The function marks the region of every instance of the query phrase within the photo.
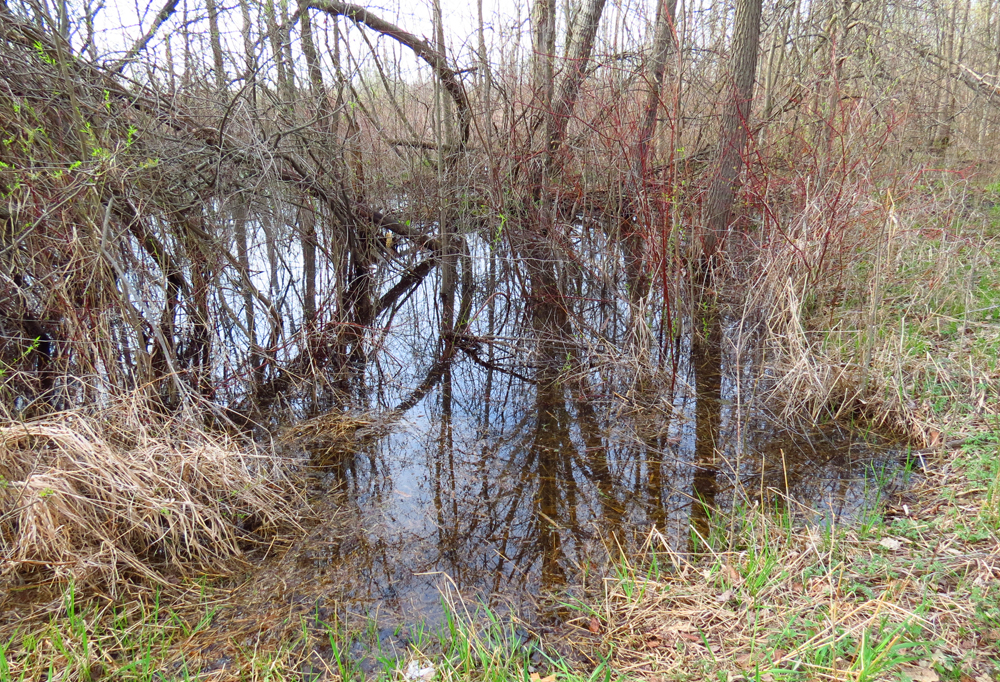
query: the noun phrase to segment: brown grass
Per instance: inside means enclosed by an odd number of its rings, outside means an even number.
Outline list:
[[[311,465],[322,466],[338,460],[346,454],[356,451],[362,443],[384,435],[394,419],[393,415],[374,415],[332,412],[309,419],[300,421],[284,429],[278,437],[277,444],[282,451],[295,452],[308,452]]]
[[[209,435],[195,423],[179,419],[145,423],[135,404],[122,403],[100,413],[66,412],[45,420],[0,426],[0,534],[5,548],[2,574],[5,581],[72,578],[79,584],[100,584],[114,593],[124,578],[136,578],[145,583],[164,583],[168,570],[172,575],[223,570],[249,546],[264,543],[278,530],[295,531],[302,509],[289,476],[291,463],[222,436]]]
[[[1000,547],[989,503],[981,494],[969,495],[968,481],[958,468],[946,463],[913,491],[920,501],[911,500],[899,521],[867,531],[862,527],[822,529],[790,526],[759,510],[748,510],[741,521],[726,517],[718,546],[699,558],[672,553],[654,531],[648,545],[659,552],[659,570],[650,572],[648,561],[624,562],[626,570],[603,582],[603,598],[584,598],[589,606],[572,622],[565,641],[572,651],[590,651],[594,664],[605,658],[617,673],[648,680],[715,679],[897,680],[900,672],[915,680],[962,679],[988,681],[998,672],[996,656],[1000,627],[979,615],[973,592],[996,586],[1000,575]]]
[[[853,248],[827,254],[823,268],[815,266],[823,250],[820,240],[809,234],[809,224],[821,222],[821,216],[804,214],[797,238],[764,253],[747,308],[765,312],[768,365],[773,371],[773,398],[788,419],[856,420],[897,432],[922,446],[937,446],[948,436],[965,437],[982,430],[997,413],[996,403],[1000,374],[995,359],[1000,343],[1000,327],[995,312],[1000,242],[988,225],[989,215],[972,213],[957,233],[926,227],[943,221],[913,205],[902,211],[871,198],[858,201],[859,218],[843,237]]]

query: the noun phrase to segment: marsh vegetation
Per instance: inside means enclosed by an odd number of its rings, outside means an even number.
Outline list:
[[[1000,11],[992,1],[619,3],[591,0],[465,7],[362,7],[332,0],[167,2],[131,11],[90,0],[7,0],[0,3],[0,572],[0,679],[518,679],[989,680],[997,676],[1000,468],[1000,172],[998,168]]]

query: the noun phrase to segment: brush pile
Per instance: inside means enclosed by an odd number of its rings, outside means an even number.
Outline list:
[[[296,518],[301,510],[295,501],[288,462],[207,433],[193,425],[175,420],[154,427],[140,423],[134,410],[124,420],[121,408],[94,416],[72,411],[49,419],[0,427],[0,540],[3,548],[0,581],[68,578],[114,591],[124,578],[150,584],[164,584],[167,569],[171,575],[225,571],[248,547],[266,542],[269,535],[298,528]]]

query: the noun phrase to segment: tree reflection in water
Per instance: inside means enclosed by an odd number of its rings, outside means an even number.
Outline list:
[[[709,516],[716,503],[720,458],[720,434],[722,387],[722,329],[718,308],[714,302],[707,302],[700,309],[692,340],[691,360],[696,382],[694,469],[692,483],[691,532],[689,549],[694,552],[699,543],[694,539],[707,540],[709,536]]]
[[[338,532],[338,547],[319,562],[332,577],[322,588],[392,618],[432,618],[439,613],[440,587],[453,584],[463,596],[512,601],[575,583],[587,565],[598,571],[609,550],[635,551],[654,527],[680,551],[691,551],[692,528],[707,538],[709,510],[734,504],[733,480],[744,480],[749,491],[773,486],[792,498],[821,506],[838,496],[827,512],[846,513],[864,501],[866,472],[857,464],[883,455],[835,430],[804,435],[778,430],[761,412],[736,413],[733,396],[737,382],[730,369],[736,364],[724,353],[727,328],[719,314],[703,320],[673,389],[649,384],[623,394],[613,384],[629,385],[610,370],[590,367],[570,337],[559,332],[560,315],[550,311],[535,317],[533,345],[523,348],[526,367],[516,373],[442,354],[431,366],[418,394],[409,394],[387,435],[363,440],[324,460],[326,488],[343,492],[338,505],[353,520]]]

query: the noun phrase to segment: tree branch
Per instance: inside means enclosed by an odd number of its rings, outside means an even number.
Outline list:
[[[381,34],[392,38],[409,48],[421,59],[431,67],[456,105],[461,130],[459,148],[464,150],[469,138],[471,118],[471,109],[463,85],[457,77],[457,72],[448,66],[446,58],[435,48],[426,41],[384,20],[359,6],[333,0],[314,0],[309,3],[309,7],[334,16],[344,16],[364,25]]]
[[[145,49],[148,44],[160,27],[172,16],[180,0],[167,0],[167,2],[157,15],[149,29],[142,37],[135,42],[122,59],[114,63],[110,68],[111,71],[120,73],[130,61],[136,57],[138,53]]]

